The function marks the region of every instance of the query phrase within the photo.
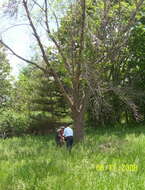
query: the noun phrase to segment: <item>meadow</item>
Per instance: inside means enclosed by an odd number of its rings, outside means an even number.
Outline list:
[[[83,143],[75,144],[70,155],[64,147],[60,148],[56,147],[53,135],[43,136],[30,136],[16,137],[5,139],[0,139],[0,190],[145,190],[145,138],[144,125],[140,126],[136,126],[132,127],[122,126],[114,128],[106,127],[94,130],[92,129],[87,130],[85,139]]]

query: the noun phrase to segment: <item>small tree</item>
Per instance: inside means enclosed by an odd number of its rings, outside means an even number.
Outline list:
[[[6,54],[4,49],[0,44],[0,109],[5,107],[8,102],[9,98],[11,85],[10,82],[10,65],[6,57]]]

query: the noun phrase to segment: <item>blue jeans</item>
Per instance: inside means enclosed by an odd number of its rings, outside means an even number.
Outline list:
[[[68,150],[71,150],[73,143],[73,136],[69,136],[65,138],[66,140],[66,145]]]

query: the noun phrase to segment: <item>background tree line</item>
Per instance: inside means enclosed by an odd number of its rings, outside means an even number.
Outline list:
[[[17,6],[11,6],[11,10],[16,11],[13,8],[21,5],[25,12],[24,19],[28,21],[29,25],[33,32],[36,41],[42,55],[39,59],[28,60],[18,55],[6,44],[1,39],[1,44],[11,51],[16,56],[30,64],[19,74],[18,80],[11,85],[13,87],[9,91],[9,95],[6,94],[8,104],[6,109],[2,113],[1,126],[13,134],[27,131],[32,132],[36,127],[38,131],[44,125],[48,129],[54,129],[55,123],[73,121],[76,132],[77,139],[82,139],[84,135],[84,123],[95,127],[98,126],[119,123],[140,122],[144,122],[144,95],[145,85],[144,70],[144,50],[145,34],[144,27],[145,21],[143,5],[143,1],[92,1],[87,1],[83,0],[79,1],[75,1],[66,5],[65,13],[62,17],[62,12],[57,11],[57,7],[52,11],[58,28],[57,31],[51,31],[49,24],[49,8],[48,1],[44,1],[44,7],[36,1],[27,1],[23,0],[22,5],[15,1],[12,2]],[[37,20],[33,12],[37,9],[35,7],[39,8],[37,15],[46,19],[39,20],[39,24],[44,26],[48,39],[52,41],[55,46],[45,47],[37,29],[35,23]],[[64,6],[64,2],[62,1],[57,4]],[[12,11],[7,13],[11,15]],[[8,81],[6,77],[4,81]]]

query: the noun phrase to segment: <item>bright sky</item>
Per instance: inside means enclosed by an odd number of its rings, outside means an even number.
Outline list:
[[[3,39],[5,43],[9,45],[17,54],[22,56],[23,57],[29,57],[29,49],[30,41],[29,36],[25,28],[24,30],[23,27],[19,28],[20,29],[15,28],[10,30],[4,35],[3,34]],[[12,67],[12,74],[17,76],[19,72],[19,71],[22,67],[26,65],[26,63],[22,61],[15,56],[13,55],[9,52],[8,57],[10,63]]]
[[[1,12],[0,13],[0,37],[2,36],[3,41],[8,45],[18,54],[24,57],[30,57],[30,53],[29,55],[30,50],[29,45],[30,47],[30,38],[27,27],[25,26],[19,26],[12,28],[11,27],[8,31],[7,28],[8,28],[14,24],[16,24],[16,21],[12,20],[14,21],[11,20],[7,17],[3,17]],[[20,69],[24,66],[26,65],[26,63],[17,58],[9,52],[8,53],[8,58],[10,63],[12,67],[12,75],[17,77],[18,74]],[[1,10],[2,4],[5,1],[1,2],[0,3],[0,10]]]
[[[8,1],[9,0],[0,0],[0,39],[2,36],[3,41],[10,47],[19,55],[28,59],[32,58],[30,57],[37,51],[33,52],[35,51],[30,48],[31,43],[34,47],[35,45],[35,44],[32,38],[32,35],[30,35],[30,29],[29,31],[28,26],[24,25],[13,27],[10,28],[10,26],[12,26],[15,24],[22,24],[22,23],[26,24],[20,17],[22,15],[19,15],[19,20],[18,18],[17,20],[12,18],[11,19],[6,16],[2,16],[3,11],[2,4]],[[22,61],[8,51],[8,58],[10,63],[12,67],[12,74],[17,77],[19,72],[22,67],[26,65],[26,63]],[[44,37],[44,33],[41,33],[41,39],[46,46],[50,45],[51,44],[49,40],[48,42],[45,35]],[[54,29],[52,30],[57,30],[56,24],[53,19],[49,24],[50,24],[50,28]],[[60,6],[59,8],[59,10],[60,8],[62,13],[62,9]],[[65,5],[67,2],[67,0],[65,0]],[[43,0],[39,0],[40,2]],[[69,0],[68,2],[70,1],[72,0]],[[49,2],[54,2],[52,1],[51,1]],[[18,11],[21,12],[21,10]],[[9,30],[6,29],[9,28]]]

